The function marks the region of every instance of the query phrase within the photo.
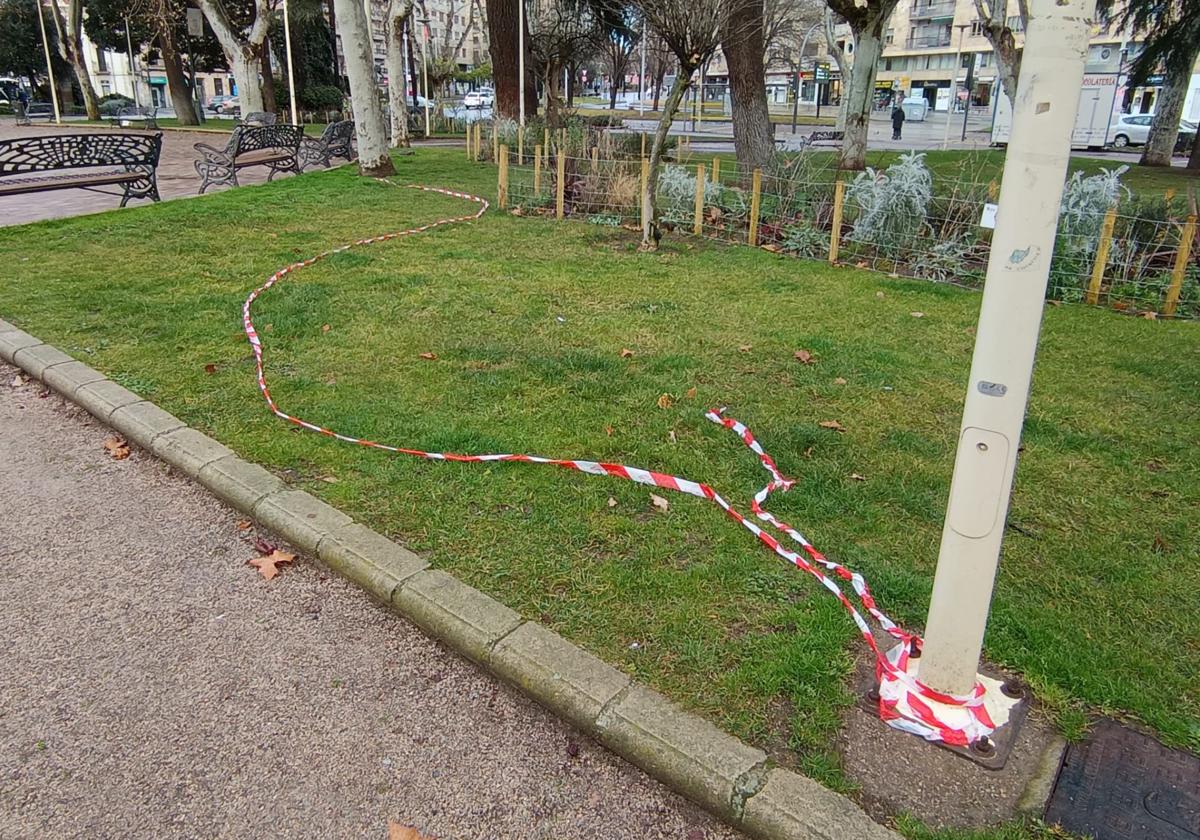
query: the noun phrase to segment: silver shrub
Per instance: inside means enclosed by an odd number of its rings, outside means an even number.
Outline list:
[[[849,183],[846,196],[857,212],[850,240],[873,245],[880,253],[895,256],[916,247],[918,237],[927,232],[926,214],[932,195],[932,175],[925,165],[923,153],[907,153],[882,172],[869,167]]]

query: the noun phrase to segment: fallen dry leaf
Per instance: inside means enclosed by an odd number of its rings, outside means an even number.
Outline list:
[[[523,211],[521,207],[516,207],[511,211],[511,215],[520,217],[524,215]]]
[[[217,367],[214,363],[209,363],[204,366],[205,373],[211,375],[216,373]]]
[[[1158,316],[1156,312],[1150,311],[1142,313],[1141,317],[1147,320],[1156,320]]]
[[[854,265],[858,268],[863,269],[868,268],[869,264],[866,260],[860,260]]]
[[[677,439],[676,434],[674,430],[670,430],[668,434],[668,439],[671,444],[677,443]]]
[[[1160,534],[1156,534],[1153,543],[1153,550],[1161,553],[1169,551],[1169,546],[1165,539]]]
[[[248,564],[254,566],[265,580],[272,580],[278,573],[278,565],[292,563],[295,558],[294,554],[275,549],[269,554],[247,560]]]
[[[838,432],[842,432],[846,431],[845,427],[836,420],[828,420],[817,423],[822,428],[833,430]]]
[[[670,408],[673,403],[673,399],[670,394],[664,393],[658,398],[656,403],[659,408],[664,410]]]
[[[331,325],[327,323],[321,327],[321,332],[324,333],[328,333],[331,329]]]
[[[664,498],[655,494],[651,494],[650,498],[653,506],[664,512],[669,511],[669,502]]]
[[[857,473],[853,473],[848,477],[852,480],[857,481],[866,481],[866,477]]]
[[[839,385],[847,385],[847,380],[842,377],[838,377],[834,379],[834,384]]]
[[[780,245],[773,243],[768,243],[761,246],[762,249],[772,253],[778,253],[782,251],[782,249]]]
[[[811,459],[812,455],[813,455],[814,447],[810,446],[805,449],[802,454],[805,459]]]
[[[11,387],[19,387],[25,384],[27,380],[18,374],[14,376],[10,383]]]
[[[610,437],[613,435],[614,431],[613,427],[610,425],[606,425],[605,428],[606,435]]]
[[[334,484],[339,483],[339,479],[333,476],[324,476],[319,479],[325,483]]]
[[[752,351],[752,345],[746,344],[738,347],[740,352],[746,353]]]
[[[921,318],[925,317],[925,313],[917,311],[912,311],[914,312],[910,312],[910,315],[915,318]]]
[[[253,523],[251,520],[247,519],[237,520],[236,527],[240,530],[248,530],[252,527]]]
[[[623,348],[620,352],[620,358],[626,359],[630,358],[634,355],[632,350],[627,348]]]
[[[1051,306],[1057,307],[1062,305],[1062,300],[1051,300],[1047,300],[1046,303]]]
[[[876,298],[881,300],[885,298],[885,293],[882,291],[877,291],[876,294]]]
[[[617,500],[613,497],[609,497],[607,504],[609,508],[613,508],[618,504]]]
[[[254,546],[258,550],[260,554],[270,554],[277,549],[275,546],[260,537],[255,536],[253,542]]]
[[[405,826],[394,821],[389,820],[388,825],[388,840],[435,840],[433,837],[423,834],[416,829],[410,826]]]
[[[1118,311],[1124,311],[1129,309],[1129,304],[1123,301],[1118,301],[1112,304],[1112,308]]]
[[[811,352],[805,349],[799,349],[794,352],[794,358],[802,363],[807,365],[815,363],[815,358]]]
[[[424,352],[419,354],[419,358],[426,360],[437,360],[438,358],[437,354],[432,352]]]
[[[103,445],[113,460],[122,460],[130,456],[130,450],[128,444],[121,436],[111,436],[105,441]]]
[[[695,398],[697,394],[697,388],[693,386],[693,387],[689,388],[685,395],[689,399]]]

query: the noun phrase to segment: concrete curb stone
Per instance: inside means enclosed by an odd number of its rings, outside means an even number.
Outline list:
[[[253,508],[253,516],[269,528],[283,537],[294,546],[313,555],[317,555],[318,545],[325,536],[351,523],[350,517],[304,491],[285,489],[264,496]]]
[[[44,375],[47,369],[55,365],[67,363],[74,359],[51,345],[42,344],[20,348],[13,355],[13,362],[24,369],[33,377],[44,381]]]
[[[636,684],[602,712],[597,722],[600,742],[711,811],[736,824],[740,809],[735,806],[735,794],[743,778],[764,767],[767,756],[763,751],[751,747],[695,715],[688,714],[656,692]]]
[[[332,569],[360,586],[381,601],[390,605],[394,593],[407,579],[429,567],[427,561],[359,523],[353,523],[325,536],[318,545],[317,553],[322,562]]]
[[[183,421],[163,410],[154,404],[145,400],[116,408],[109,417],[107,422],[120,432],[126,439],[149,451],[154,440],[158,436],[185,427]]]
[[[266,496],[288,489],[284,482],[260,466],[245,461],[234,455],[207,464],[200,471],[197,477],[202,484],[224,502],[241,511],[251,515],[258,502]]]
[[[0,358],[9,363],[14,363],[15,353],[23,349],[40,345],[41,341],[19,330],[13,328],[9,330],[0,329]]]
[[[70,398],[99,419],[107,421],[116,409],[144,401],[140,396],[109,380],[105,379],[83,385],[77,389]]]
[[[523,623],[519,614],[483,593],[463,583],[444,571],[429,569],[412,576],[392,597],[392,603],[401,614],[466,657],[478,663],[487,664],[493,646]]]
[[[896,834],[873,820],[857,806],[848,809],[849,800],[810,779],[780,768],[770,770],[760,791],[746,802],[741,826],[751,835],[769,838],[810,838],[818,840],[896,840]]]
[[[152,441],[151,448],[152,453],[180,470],[190,477],[195,478],[205,466],[220,459],[234,456],[233,451],[207,436],[189,427],[184,427],[159,436]]]
[[[46,385],[66,397],[71,398],[79,388],[85,385],[107,380],[102,374],[78,361],[72,361],[52,366],[45,371],[43,380]]]
[[[6,322],[0,320],[0,356],[50,385],[137,444],[199,481],[215,495],[354,582],[461,655],[480,663],[556,714],[673,789],[761,840],[901,840],[897,834],[871,820],[855,803],[807,778],[768,765],[766,754],[679,707],[556,634],[443,571],[307,493],[292,489],[261,466],[244,461],[222,444],[185,425],[183,421]]]
[[[493,650],[490,667],[494,673],[517,686],[525,694],[584,732],[594,733],[596,720],[605,706],[631,683],[629,677],[536,622],[526,622],[499,641]]]

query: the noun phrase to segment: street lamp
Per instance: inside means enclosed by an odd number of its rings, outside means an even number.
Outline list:
[[[645,98],[644,81],[646,65],[645,43],[646,41],[646,22],[643,16],[640,50],[639,91],[639,111],[641,116],[644,117],[645,111]]]
[[[797,132],[798,113],[798,106],[800,97],[801,83],[804,55],[810,35],[824,24],[818,23],[812,26],[805,34],[802,40],[797,63],[797,67],[795,81],[795,90],[793,106],[792,125],[792,133],[793,135]]]
[[[292,124],[299,125],[300,121],[297,106],[293,62],[292,46],[290,36],[289,13],[287,0],[283,0],[282,5],[288,78],[291,119]]]
[[[425,136],[427,140],[431,135],[430,122],[430,105],[428,75],[428,60],[429,18],[423,18],[418,21],[422,24],[422,58],[423,62],[422,73],[422,85],[425,101]]]
[[[526,120],[525,93],[525,0],[518,0],[518,86],[519,108],[519,125],[523,127]]]
[[[56,124],[61,124],[61,115],[48,40],[44,19],[41,0],[37,0],[39,21],[47,66],[50,91],[55,117]]]
[[[127,42],[127,53],[130,79],[135,106],[140,108],[140,98],[137,83],[138,82],[134,62],[134,54],[131,39],[129,17],[125,16],[125,31]]]
[[[960,68],[963,37],[965,29],[971,24],[958,24],[959,37],[954,60],[954,67],[951,80],[952,98],[957,98],[957,73]],[[951,104],[948,99],[947,111],[942,144],[942,150],[946,150],[948,146],[949,128],[951,112]]]

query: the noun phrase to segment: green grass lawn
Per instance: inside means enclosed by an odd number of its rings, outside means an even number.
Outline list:
[[[919,628],[927,608],[980,297],[959,289],[677,238],[648,256],[621,230],[490,213],[476,223],[342,253],[283,282],[255,305],[273,393],[284,410],[353,435],[427,450],[520,452],[621,462],[704,480],[743,509],[767,476],[740,442],[702,417],[711,406],[728,405],[799,484],[770,505],[828,554],[865,573],[883,607],[906,625]],[[728,728],[833,785],[841,784],[833,743],[861,642],[840,605],[812,580],[783,564],[711,505],[675,494],[666,513],[651,506],[648,488],[544,467],[432,463],[368,451],[290,428],[267,412],[255,387],[252,358],[240,328],[241,300],[276,267],[344,242],[467,211],[462,201],[359,179],[348,167],[187,200],[0,231],[0,316],[75,355],[261,463]],[[990,660],[1023,672],[1063,731],[1077,736],[1092,712],[1137,719],[1170,744],[1200,751],[1200,458],[1200,328],[1196,323],[1134,320],[1095,307],[1048,307],[987,647]],[[495,168],[467,163],[458,149],[422,149],[398,160],[398,180],[494,193]],[[817,355],[810,366],[792,358],[801,347]],[[828,419],[845,426],[842,435],[817,426]]]

